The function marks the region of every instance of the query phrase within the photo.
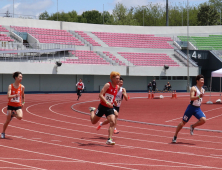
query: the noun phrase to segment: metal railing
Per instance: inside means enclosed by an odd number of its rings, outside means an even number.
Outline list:
[[[185,55],[182,51],[178,50],[175,50],[175,52],[179,54],[179,56],[183,57],[187,62],[187,55]],[[194,62],[190,57],[189,59],[190,63],[195,67],[197,67],[199,66],[195,63],[197,62]]]

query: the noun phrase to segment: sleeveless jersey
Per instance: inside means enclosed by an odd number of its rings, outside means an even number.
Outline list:
[[[19,86],[16,90],[16,87],[15,89],[12,83],[11,85],[11,95],[20,94],[18,95],[20,96],[9,99],[8,104],[10,106],[16,107],[20,107],[22,104],[21,105],[22,91],[22,86],[20,83]]]
[[[78,90],[82,90],[84,88],[84,84],[82,82],[78,82],[76,85],[77,85]]]
[[[116,97],[117,107],[120,107],[121,105],[121,104],[123,97],[122,89],[124,88],[120,87],[120,89],[117,94]]]
[[[190,102],[191,105],[198,107],[200,107],[202,102],[202,98],[200,98],[196,100]],[[194,97],[195,96],[196,97],[200,95],[201,93],[199,89],[195,86],[196,90]],[[204,95],[204,91],[202,87],[201,89]]]
[[[105,97],[106,101],[112,104],[113,105],[115,99],[117,94],[118,87],[117,84],[115,88],[111,86],[113,85],[109,82],[110,86],[108,90],[107,88],[107,90],[103,96]],[[101,105],[102,105],[106,107],[107,107],[106,102],[105,104],[102,100],[100,101]]]

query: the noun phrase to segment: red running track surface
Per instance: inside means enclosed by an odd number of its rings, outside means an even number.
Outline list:
[[[184,112],[189,102],[189,93],[178,93],[178,99],[170,99],[170,94],[163,94],[165,99],[147,99],[147,94],[143,93],[131,93],[129,102],[123,101],[120,112],[119,118],[123,119],[156,124],[159,126],[137,123],[118,121],[117,129],[121,132],[113,137],[117,145],[113,146],[106,145],[108,125],[104,126],[98,131],[96,129],[97,125],[92,125],[88,115],[79,113],[71,109],[71,105],[75,109],[82,112],[88,113],[88,106],[98,107],[98,94],[90,94],[84,93],[78,102],[76,94],[30,94],[26,95],[26,104],[23,109],[24,115],[24,119],[20,121],[13,118],[6,132],[6,139],[0,139],[0,169],[59,169],[81,170],[90,169],[159,169],[163,170],[170,169],[222,169],[222,136],[220,123],[222,116],[221,110],[222,104],[205,105],[210,97],[204,97],[204,102],[201,107],[208,119],[206,123],[197,130],[195,130],[193,136],[190,135],[188,127],[197,120],[193,117],[186,126],[180,133],[178,137],[177,144],[172,144],[171,141],[175,131],[175,126],[180,122]],[[0,116],[1,126],[4,123],[7,103],[7,99],[6,95],[0,95],[0,108],[3,110]],[[214,94],[211,101],[216,101],[220,95]],[[219,130],[219,133],[207,131],[205,130]],[[165,127],[160,125],[170,125],[173,127]],[[106,120],[102,117],[101,121]]]

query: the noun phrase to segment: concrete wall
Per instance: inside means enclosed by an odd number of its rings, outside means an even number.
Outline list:
[[[33,75],[23,74],[23,78],[22,83],[25,87],[25,91],[28,92],[53,92],[58,91],[60,92],[65,91],[63,92],[72,91],[76,91],[76,75]],[[8,87],[8,85],[14,82],[14,80],[12,76],[12,74],[0,74],[0,92],[5,92],[6,94]]]
[[[55,64],[53,63],[38,63],[20,62],[0,62],[0,73],[5,74],[11,74],[16,71],[18,70],[22,72],[24,74],[57,74],[76,75],[109,75],[113,70],[118,71],[120,74],[125,75],[126,73],[126,67],[103,65],[90,65],[70,64],[62,64],[62,66],[57,68],[58,72],[56,72]]]
[[[54,63],[40,63],[18,62],[0,62],[0,73],[5,74],[11,74],[16,71],[18,70],[22,72],[24,74],[56,74],[77,75],[108,75],[113,71],[117,71],[122,75],[127,75],[126,72],[126,67],[122,66],[100,65],[91,65],[69,64],[65,64],[63,63],[61,67],[56,68]],[[187,74],[187,68],[185,67],[171,67],[165,72],[163,68],[164,67],[139,67],[131,66],[133,67],[129,67],[129,76],[186,76]],[[196,76],[198,73],[198,68],[194,67],[190,67],[190,76]]]
[[[29,34],[27,34],[27,40],[30,45],[34,48],[36,48],[38,43],[40,42],[35,38]]]
[[[76,84],[80,77],[82,78],[84,83],[86,87],[86,91],[89,92],[96,92],[100,91],[104,84],[110,81],[109,75],[85,75],[81,76],[77,75],[56,75],[40,74],[42,75],[34,74],[23,74],[23,79],[22,83],[25,87],[25,91],[28,92],[71,92],[76,91]],[[128,91],[146,91],[148,82],[150,82],[153,78],[154,77],[140,76],[122,76],[124,80],[124,85],[123,85],[127,90]],[[187,82],[186,80],[156,80],[157,84],[157,89],[162,90],[165,84],[169,81],[171,84],[174,90],[186,90],[186,86]],[[8,88],[8,85],[14,82],[14,79],[12,78],[12,74],[0,74],[0,93],[6,93]]]
[[[8,18],[5,18],[1,17],[1,25],[10,26],[10,25],[17,26],[33,27],[38,28],[59,29],[70,30],[91,31],[111,32],[124,33],[133,33],[148,34],[146,33],[153,34],[169,34],[173,35],[182,34],[186,34],[187,32],[187,27],[185,26],[167,26],[169,27],[163,26],[154,26],[150,27],[146,26],[128,26],[106,25],[92,24],[78,23],[64,22],[56,21],[37,20],[31,19]],[[203,33],[201,34],[210,33],[219,33],[221,34],[220,30],[222,29],[222,26],[190,26],[189,29],[190,34],[198,34]]]

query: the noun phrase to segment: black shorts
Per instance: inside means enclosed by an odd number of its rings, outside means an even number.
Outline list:
[[[77,90],[77,95],[80,96],[81,96],[81,94],[82,90]]]
[[[120,107],[114,106],[113,107],[119,114],[119,111]]]
[[[98,108],[96,112],[96,116],[101,117],[105,114],[106,117],[113,114],[114,116],[115,114],[114,113],[114,109],[113,108],[109,108],[104,106],[100,104],[99,104]]]
[[[8,104],[7,110],[15,110],[15,111],[23,108],[20,107],[22,106],[17,107],[9,106]]]

